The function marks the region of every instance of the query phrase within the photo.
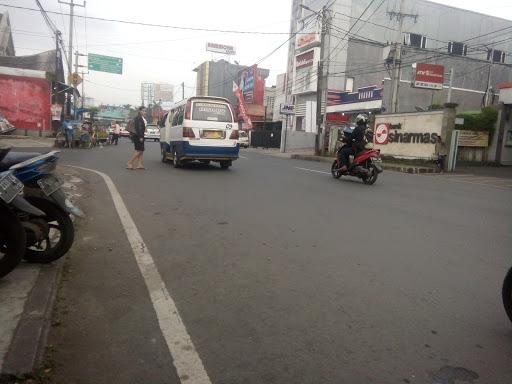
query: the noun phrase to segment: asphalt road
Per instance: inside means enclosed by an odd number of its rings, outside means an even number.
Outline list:
[[[125,140],[119,146],[62,152],[62,162],[103,171],[112,178],[138,228],[175,303],[212,383],[437,383],[446,384],[465,383],[503,384],[512,382],[512,327],[503,310],[500,296],[503,276],[512,264],[512,216],[511,183],[461,182],[447,176],[422,176],[385,172],[373,187],[352,179],[332,180],[326,164],[280,159],[245,150],[228,172],[216,166],[191,166],[181,170],[160,162],[159,143],[146,143],[146,171],[131,171],[123,169],[133,147]],[[91,215],[81,234],[81,246],[71,256],[71,272],[64,284],[60,299],[71,304],[70,315],[52,331],[60,379],[80,383],[177,383],[178,379],[143,282],[103,181],[96,176],[80,171],[90,190],[83,204]],[[94,247],[83,242],[95,237]]]

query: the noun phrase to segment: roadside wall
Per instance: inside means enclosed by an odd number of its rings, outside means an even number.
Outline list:
[[[286,151],[288,152],[296,150],[310,150],[314,151],[315,147],[315,140],[316,134],[310,132],[292,131],[288,130],[286,138]]]
[[[423,159],[431,159],[437,156],[438,142],[437,136],[445,137],[446,133],[443,130],[443,126],[446,122],[445,110],[440,111],[379,115],[375,117],[374,138],[374,147],[380,149],[382,154],[400,158]]]
[[[5,74],[0,72],[0,113],[9,120],[9,122],[17,128],[17,133],[23,134],[26,130],[30,133],[35,134],[40,132],[45,135],[51,131],[51,114],[50,91],[50,82],[44,78],[28,76],[30,74],[21,72]],[[30,71],[35,72],[45,73],[38,71]]]

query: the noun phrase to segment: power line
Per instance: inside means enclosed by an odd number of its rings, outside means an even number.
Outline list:
[[[372,0],[363,11],[346,33],[343,38],[341,38],[339,43],[330,51],[327,57],[327,60],[330,59],[331,55],[335,52],[347,36],[352,30],[360,20],[366,12],[376,0]],[[384,3],[387,0],[382,0],[381,2],[375,9],[365,22],[371,19],[371,18]],[[345,48],[348,44],[349,39],[347,39],[345,44],[340,50]],[[357,32],[359,32],[362,27],[363,27],[365,23],[363,23]]]
[[[366,23],[386,29],[396,32],[397,30],[394,28],[385,25],[372,22],[368,20],[367,19]],[[345,14],[341,12],[335,11],[334,14],[338,14],[349,18],[356,19],[356,17],[346,14]]]
[[[87,16],[88,20],[94,20],[107,22],[111,22],[134,25],[162,28],[197,31],[240,34],[272,35],[290,35],[290,32],[275,32],[253,31],[233,30],[229,30],[208,28],[188,27],[171,25],[148,23],[106,18]],[[4,6],[10,8],[32,11],[39,11],[39,10],[32,8],[0,3],[0,6]],[[46,11],[48,13],[65,16],[70,16],[70,14],[64,12]],[[86,18],[86,16],[80,15],[74,15],[74,17],[81,18]]]

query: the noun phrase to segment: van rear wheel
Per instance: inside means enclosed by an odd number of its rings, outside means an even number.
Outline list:
[[[180,168],[182,167],[182,163],[179,159],[176,150],[175,150],[173,154],[173,166],[176,168]]]
[[[220,164],[221,169],[228,169],[232,164],[232,162],[230,161],[221,161]]]

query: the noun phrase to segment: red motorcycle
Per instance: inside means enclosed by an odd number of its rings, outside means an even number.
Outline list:
[[[331,168],[331,173],[333,177],[337,179],[343,176],[351,176],[360,178],[365,184],[371,185],[375,183],[378,177],[378,174],[383,171],[382,167],[378,164],[381,161],[380,156],[380,150],[376,149],[364,149],[358,153],[351,162],[346,172],[341,172],[341,163],[339,153],[343,147],[339,147],[336,153],[336,158],[333,162]],[[368,132],[365,136],[367,143],[370,132]],[[347,134],[350,132],[345,132],[343,133]]]

